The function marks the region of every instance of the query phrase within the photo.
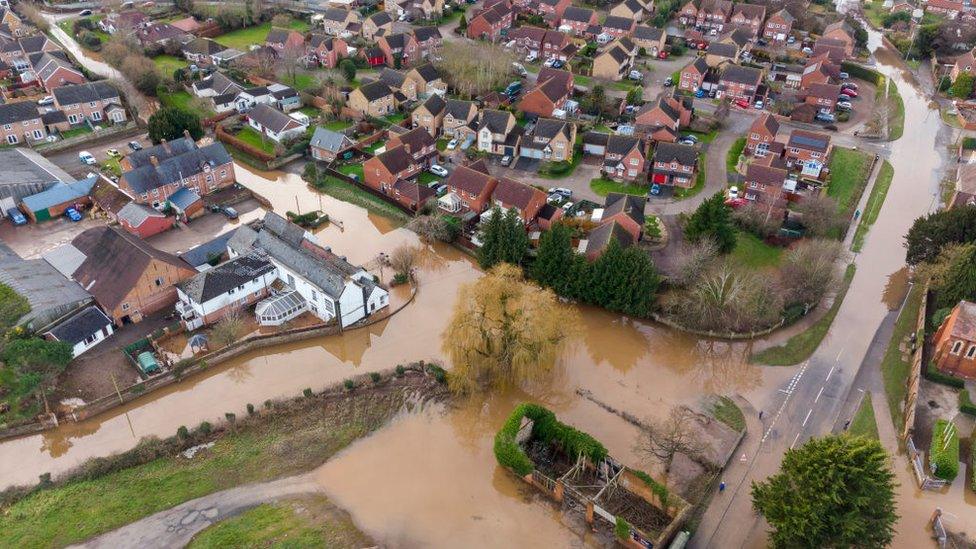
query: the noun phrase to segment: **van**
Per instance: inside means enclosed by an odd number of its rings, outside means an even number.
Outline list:
[[[522,83],[517,81],[516,81],[509,84],[505,90],[505,94],[511,98],[517,95],[521,92],[522,88]]]

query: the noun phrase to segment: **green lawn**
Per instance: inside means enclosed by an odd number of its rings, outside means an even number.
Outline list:
[[[247,52],[252,45],[263,45],[268,33],[271,29],[271,22],[236,30],[219,36],[213,40],[225,46]],[[297,20],[293,20],[288,28],[301,32],[305,32],[309,30],[309,24],[303,21]]]
[[[194,100],[196,98],[187,91],[181,90],[174,92],[162,92],[158,94],[158,98],[164,106],[175,107],[197,114],[201,119],[210,117],[214,115],[213,111],[196,107]]]
[[[889,162],[885,160],[880,169],[874,185],[854,236],[851,249],[854,252],[860,252],[867,234],[870,228],[876,220],[879,214],[893,179],[894,172],[893,168]]]
[[[436,181],[441,181],[442,178],[428,171],[421,171],[418,177],[418,183],[425,186]]]
[[[728,152],[726,161],[727,165],[727,174],[735,173],[739,162],[739,160],[746,145],[746,137],[740,137],[733,143]]]
[[[692,131],[683,131],[681,135],[693,135],[698,138],[700,143],[707,144],[712,142],[717,136],[720,130],[716,129],[706,133],[702,132]]]
[[[333,131],[341,131],[353,125],[353,122],[348,120],[335,119],[327,122],[322,126],[326,128]]]
[[[354,441],[386,423],[387,419],[400,407],[402,398],[392,398],[377,406],[377,399],[362,399],[351,396],[330,403],[327,411],[318,399],[304,405],[298,404],[295,412],[285,412],[261,419],[257,424],[239,426],[238,430],[217,439],[213,447],[188,460],[163,449],[165,456],[143,464],[34,492],[6,508],[0,515],[0,530],[3,534],[4,547],[59,547],[82,541],[200,496],[244,484],[268,480],[311,470]],[[246,419],[238,418],[238,425]]]
[[[577,84],[581,86],[589,88],[592,83],[592,78],[588,76],[582,75],[574,75],[574,84]]]
[[[753,234],[745,231],[738,231],[736,245],[730,255],[731,260],[747,268],[756,269],[779,265],[784,251],[781,247],[769,245]]]
[[[754,354],[750,358],[750,362],[776,366],[791,366],[800,363],[809,358],[818,347],[827,333],[846,295],[855,272],[855,264],[850,264],[847,268],[841,285],[828,312],[806,330],[790,338],[785,344],[769,348]]]
[[[707,177],[707,173],[706,162],[699,156],[698,169],[694,186],[690,188],[676,188],[673,196],[677,199],[684,199],[689,198],[698,194],[704,189]]]
[[[344,164],[336,170],[345,175],[356,175],[362,182],[364,175],[364,170],[362,164]]]
[[[76,19],[70,18],[59,21],[58,25],[64,32],[70,36],[74,37],[75,33],[73,28],[73,24]],[[108,42],[111,37],[109,34],[102,31],[96,27],[96,30],[88,31],[92,33],[100,39],[103,46]],[[88,17],[88,19],[96,23],[105,17],[102,15]],[[91,49],[79,40],[78,42],[86,49]]]
[[[866,182],[871,161],[871,157],[868,153],[840,147],[834,147],[830,161],[830,180],[827,190],[827,195],[833,198],[841,211],[846,211],[854,207],[864,189]]]
[[[445,151],[449,142],[449,139],[445,138],[441,138],[436,141],[436,146],[437,150],[441,152]]]
[[[900,430],[903,422],[903,413],[902,406],[907,393],[907,381],[911,366],[910,357],[906,360],[898,346],[915,330],[918,314],[924,295],[924,288],[920,285],[913,285],[896,322],[891,339],[881,363],[881,368],[887,400],[896,430]]]
[[[287,75],[282,76],[281,81],[283,83],[289,85],[298,90],[301,91],[314,87],[318,83],[315,75],[308,73],[298,72],[294,75],[294,79]]]
[[[62,139],[67,139],[81,135],[92,133],[91,128],[87,125],[83,125],[67,130],[61,133]]]
[[[367,536],[357,529],[349,514],[334,506],[325,496],[315,495],[296,499],[263,504],[220,522],[198,533],[187,547],[191,549],[207,549],[243,547],[364,547],[373,545]]]
[[[629,93],[636,85],[634,82],[627,80],[623,80],[619,81],[611,82],[610,87],[614,89]]]
[[[873,1],[866,1],[861,4],[865,17],[872,27],[879,29],[883,29],[883,19],[886,13],[882,6],[882,0],[875,0]]]
[[[113,158],[109,157],[101,165],[103,170],[108,172],[113,175],[121,177],[122,171],[119,158]]]
[[[720,396],[712,405],[710,410],[713,417],[714,417],[734,430],[740,432],[746,429],[746,424],[743,413],[733,400],[724,396]]]
[[[153,58],[153,61],[161,73],[165,77],[172,77],[173,73],[178,69],[186,68],[188,66],[188,62],[184,59],[180,57],[162,54]]]
[[[337,199],[363,207],[369,211],[389,218],[404,226],[411,218],[400,209],[380,198],[371,194],[355,185],[333,177],[325,177],[322,182],[315,185],[316,189]]]
[[[385,116],[384,119],[391,124],[398,124],[407,118],[407,113],[398,112],[393,114]]]
[[[275,149],[274,142],[251,127],[244,127],[234,136],[251,146],[268,154],[275,154]]]
[[[648,186],[615,181],[604,177],[593,179],[590,183],[591,190],[602,197],[612,192],[640,196],[646,196],[648,192]]]
[[[386,143],[384,140],[381,139],[364,148],[364,150],[374,155],[378,149],[385,147]]]
[[[893,109],[889,118],[889,132],[888,141],[894,141],[901,138],[904,132],[905,114],[904,102],[895,83],[891,82],[889,93],[889,100],[891,101]],[[883,98],[884,91],[883,88],[879,88],[879,92]]]
[[[582,150],[576,149],[570,162],[544,162],[540,167],[537,174],[540,177],[546,179],[561,179],[569,176],[573,174],[580,163],[582,159]]]
[[[853,436],[863,436],[875,439],[879,438],[876,420],[872,404],[870,392],[866,392],[859,407],[851,420],[848,433]]]
[[[323,114],[321,110],[313,106],[304,106],[297,110],[304,114],[313,120]]]

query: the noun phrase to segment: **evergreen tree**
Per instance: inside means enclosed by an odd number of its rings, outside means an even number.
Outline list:
[[[184,130],[189,131],[191,138],[197,140],[203,136],[204,132],[198,116],[194,113],[174,107],[163,107],[150,116],[148,123],[148,133],[150,140],[154,143],[158,143],[163,139],[172,140],[184,137]]]
[[[504,224],[503,226],[503,217],[498,206],[492,208],[490,218],[481,225],[481,237],[482,245],[478,252],[478,258],[480,266],[484,269],[489,269],[501,261],[502,253]]]
[[[514,209],[509,209],[506,213],[503,220],[503,224],[505,232],[502,261],[517,265],[521,264],[528,250],[529,246],[528,234],[518,212]]]
[[[937,292],[937,308],[952,308],[961,300],[976,301],[976,245],[969,244],[965,246],[949,266],[943,278],[944,282]]]
[[[906,237],[906,262],[910,265],[915,265],[921,262],[934,261],[939,255],[944,245],[952,243],[967,243],[976,241],[976,206],[964,206],[930,214],[925,217],[920,217],[915,220]]]
[[[531,276],[542,285],[552,288],[559,295],[570,298],[577,297],[575,283],[580,258],[575,253],[572,247],[572,229],[563,223],[557,223],[541,236],[538,252],[535,260],[530,269]]]
[[[458,26],[458,30],[462,31],[462,32],[466,30],[468,25],[465,14],[463,13],[462,13],[459,20]]]
[[[589,266],[587,281],[587,301],[613,311],[640,317],[646,316],[650,313],[660,281],[659,277],[649,256],[637,247],[622,247],[617,240],[611,240],[601,256]]]
[[[479,263],[483,269],[488,269],[501,262],[520,265],[526,254],[529,246],[528,236],[517,211],[511,209],[502,214],[501,209],[495,206],[489,219],[482,225],[481,238],[483,244],[478,253]]]
[[[727,253],[733,250],[737,241],[730,208],[725,204],[723,194],[719,192],[701,204],[690,217],[685,227],[685,237],[692,242],[697,242],[704,238],[709,238],[714,241],[722,253]]]

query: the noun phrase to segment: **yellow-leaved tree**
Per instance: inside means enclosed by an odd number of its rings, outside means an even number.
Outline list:
[[[574,310],[561,304],[553,292],[526,281],[518,267],[504,263],[496,266],[480,279],[461,288],[452,317],[443,335],[443,348],[453,365],[448,384],[454,392],[461,392],[519,386],[539,380],[550,372],[564,347],[578,330],[578,317]]]

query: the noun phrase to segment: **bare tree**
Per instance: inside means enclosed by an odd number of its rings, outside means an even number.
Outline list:
[[[407,227],[420,236],[426,242],[438,241],[447,242],[453,241],[457,236],[456,232],[443,217],[435,215],[420,215],[411,220]]]
[[[512,63],[515,59],[513,54],[499,45],[484,43],[456,42],[443,51],[441,67],[452,87],[462,96],[472,97],[485,93],[508,82],[511,74]]]
[[[787,301],[791,303],[813,304],[820,300],[837,280],[838,271],[836,262],[842,251],[841,242],[831,239],[805,239],[799,243],[787,255],[781,268],[781,283],[787,294]]]
[[[702,273],[706,271],[718,256],[718,246],[711,240],[706,238],[694,243],[690,243],[682,247],[675,261],[675,273],[671,281],[678,286],[687,286],[699,278]]]
[[[769,236],[775,233],[780,225],[781,219],[770,215],[769,208],[760,206],[750,203],[738,208],[733,211],[733,218],[739,226],[747,230],[763,237]]]
[[[286,43],[285,47],[279,53],[279,61],[278,66],[282,68],[281,72],[286,78],[290,85],[297,86],[296,80],[299,69],[304,66],[303,62],[306,55],[304,45],[290,44]]]
[[[411,272],[417,261],[420,251],[418,247],[405,244],[399,246],[390,254],[389,261],[396,274],[406,278],[412,278]]]
[[[222,347],[229,345],[237,341],[242,334],[244,325],[240,310],[235,310],[227,314],[216,323],[212,331],[212,340]]]
[[[842,229],[846,220],[834,199],[825,195],[807,197],[797,203],[795,211],[802,216],[801,222],[807,230],[809,236],[827,236],[834,231]]]
[[[698,459],[704,452],[705,446],[699,438],[695,429],[696,416],[694,412],[683,406],[672,408],[667,420],[660,421],[652,421],[646,430],[639,437],[637,447],[639,451],[657,461],[664,466],[665,473],[669,473],[676,454],[681,453],[693,459]]]

